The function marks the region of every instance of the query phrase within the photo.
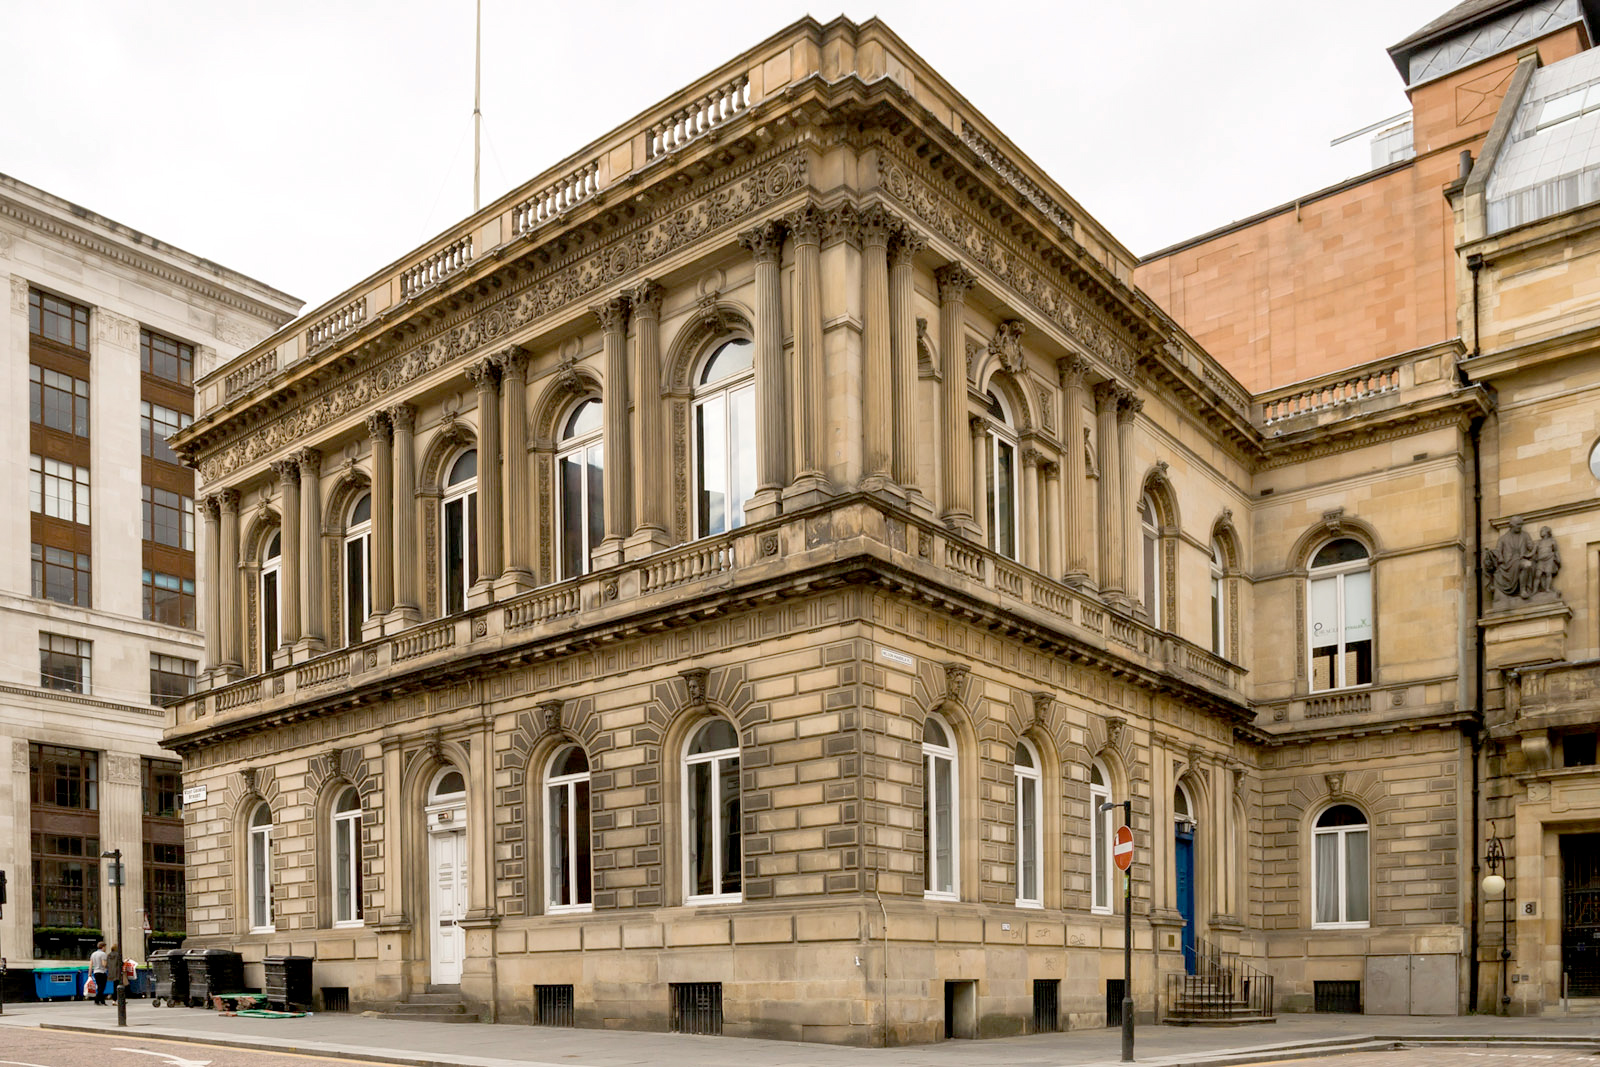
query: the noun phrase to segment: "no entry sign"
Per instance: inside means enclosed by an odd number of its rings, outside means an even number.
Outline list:
[[[1133,855],[1133,838],[1131,829],[1125,825],[1118,828],[1115,832],[1112,853],[1114,862],[1120,870],[1127,871],[1131,866]]]

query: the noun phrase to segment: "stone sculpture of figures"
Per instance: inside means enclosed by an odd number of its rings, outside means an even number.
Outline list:
[[[1496,547],[1485,550],[1483,564],[1486,577],[1497,602],[1506,599],[1525,599],[1533,593],[1535,572],[1533,539],[1524,531],[1521,516],[1512,516]]]
[[[1533,560],[1534,566],[1533,593],[1548,593],[1554,591],[1553,585],[1555,576],[1559,573],[1561,566],[1559,550],[1550,526],[1542,526],[1540,530],[1540,536],[1534,547]]]

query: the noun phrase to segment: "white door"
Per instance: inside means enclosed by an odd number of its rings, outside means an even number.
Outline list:
[[[458,922],[465,916],[467,896],[467,859],[465,829],[430,833],[430,864],[433,875],[432,887],[431,982],[438,985],[453,985],[460,983],[465,949],[465,934]]]

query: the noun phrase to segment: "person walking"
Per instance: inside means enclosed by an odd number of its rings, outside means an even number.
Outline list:
[[[116,1004],[116,988],[123,980],[123,958],[119,944],[113,944],[106,954],[105,962],[106,966],[105,985],[101,987],[102,992],[110,996],[110,1003]],[[97,1003],[106,1003],[97,996]]]
[[[96,985],[94,1003],[98,1005],[105,1005],[108,980],[107,964],[108,960],[105,942],[99,941],[89,960],[89,968],[90,974]]]

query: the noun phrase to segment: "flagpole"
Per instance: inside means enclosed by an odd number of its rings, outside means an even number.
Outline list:
[[[481,18],[482,0],[477,0],[476,9],[474,94],[474,107],[473,112],[474,128],[473,179],[473,212],[478,212],[480,205],[480,153],[481,131]]]

